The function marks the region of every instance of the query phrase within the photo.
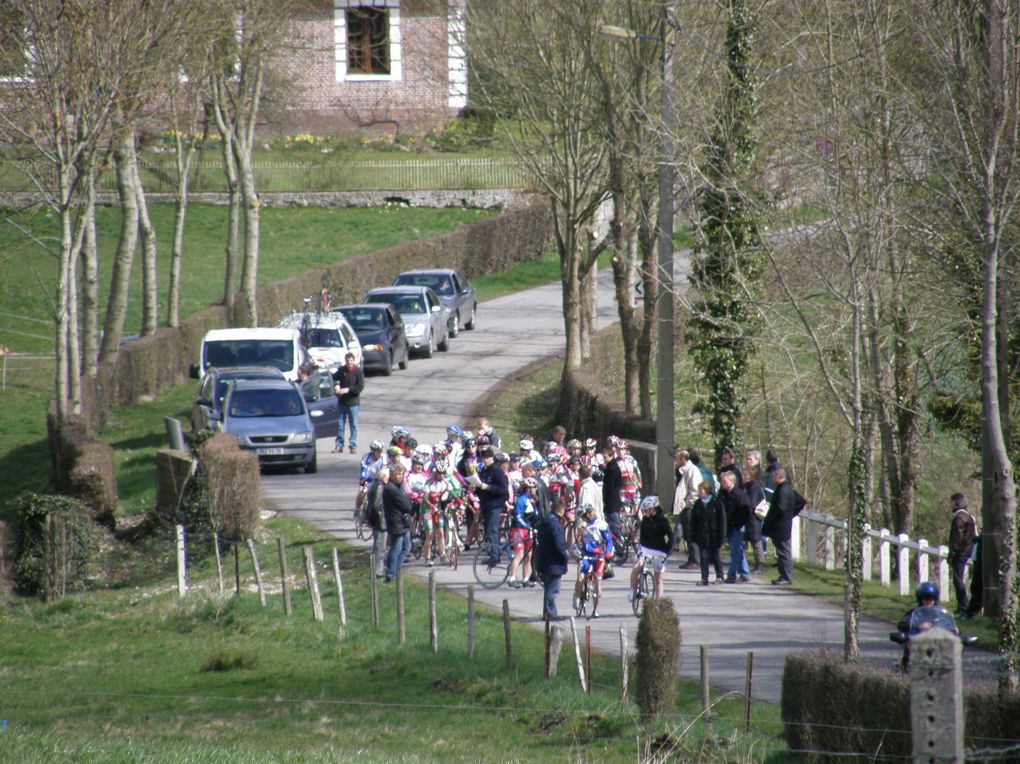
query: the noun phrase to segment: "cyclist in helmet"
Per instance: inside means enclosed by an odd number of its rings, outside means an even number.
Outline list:
[[[909,635],[911,631],[911,621],[916,609],[926,607],[938,607],[940,603],[940,589],[934,582],[927,581],[919,584],[915,590],[916,607],[906,611],[897,624],[897,630],[903,634]],[[905,672],[909,670],[910,654],[910,644],[908,640],[903,646],[903,654],[901,662],[901,670]]]
[[[664,575],[666,560],[672,548],[674,532],[670,522],[665,516],[657,495],[651,495],[643,498],[638,508],[641,518],[639,529],[639,548],[637,558],[631,572],[628,600],[633,601],[641,568],[645,565],[652,565],[655,583],[655,597],[660,599],[663,593]]]
[[[591,618],[599,618],[598,608],[601,592],[601,584],[607,560],[611,559],[614,551],[612,535],[606,522],[599,519],[592,505],[584,505],[579,508],[579,513],[584,522],[581,542],[583,554],[578,570],[578,576],[575,583],[575,604],[581,593],[582,584],[589,570],[594,570],[595,588]]]
[[[533,536],[532,527],[538,520],[536,501],[537,480],[532,477],[522,479],[519,488],[519,494],[515,501],[510,534],[510,540],[514,555],[511,563],[509,585],[514,588],[532,587],[536,584],[531,579],[531,560],[533,545]],[[518,568],[521,572],[521,579],[517,579]]]
[[[445,535],[446,505],[452,500],[445,472],[447,464],[441,459],[437,459],[433,467],[431,476],[424,487],[421,509],[422,522],[425,533],[424,548],[426,555],[426,566],[433,567],[433,539],[438,540],[438,551],[441,562],[446,563]]]
[[[359,508],[378,472],[384,464],[383,453],[383,445],[379,440],[375,440],[371,443],[369,452],[363,456],[360,466],[359,485],[355,506]]]
[[[391,431],[391,446],[398,446],[405,455],[408,451],[406,444],[407,439],[409,438],[411,433],[406,427],[400,426],[394,426]]]
[[[463,451],[463,444],[462,440],[463,434],[463,430],[457,425],[449,425],[446,429],[447,436],[443,443],[447,450],[452,464],[456,464],[459,460]]]

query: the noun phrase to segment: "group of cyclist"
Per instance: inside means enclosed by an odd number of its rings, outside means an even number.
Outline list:
[[[391,483],[395,477],[411,504],[411,527],[427,565],[456,561],[457,553],[474,545],[488,546],[490,566],[502,565],[500,531],[505,530],[512,556],[509,566],[509,585],[514,588],[532,588],[542,579],[533,567],[538,522],[551,513],[561,515],[567,546],[579,564],[574,590],[575,606],[586,582],[593,587],[590,615],[597,618],[602,580],[619,544],[636,544],[639,558],[631,574],[630,599],[634,598],[640,572],[647,563],[654,570],[655,596],[661,596],[664,563],[674,544],[673,529],[655,496],[641,498],[642,476],[637,463],[623,440],[612,435],[602,447],[594,440],[565,439],[565,429],[556,427],[547,442],[537,444],[531,435],[522,433],[508,452],[486,418],[481,418],[476,433],[450,424],[444,440],[431,444],[418,443],[407,427],[393,426],[389,444],[374,440],[361,462],[357,505],[360,517],[369,522],[367,510],[383,492],[372,488],[381,477]],[[385,531],[382,512],[376,512],[372,526],[379,558]],[[391,578],[407,553],[398,551],[383,574],[381,562],[375,573]],[[386,533],[391,552],[405,542]]]

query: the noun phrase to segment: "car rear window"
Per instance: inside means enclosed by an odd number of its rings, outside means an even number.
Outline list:
[[[384,294],[368,296],[367,301],[372,302],[385,302],[393,304],[400,314],[417,314],[426,313],[426,311],[423,298],[416,295]]]
[[[293,343],[288,340],[261,340],[246,339],[242,340],[225,340],[209,341],[204,344],[205,367],[213,366],[222,368],[236,366],[271,366],[283,371],[292,370],[294,363],[294,352]]]
[[[308,335],[308,347],[344,348],[345,346],[338,330],[329,328],[314,328],[309,330]]]
[[[273,417],[284,417],[300,415],[303,411],[302,403],[299,395],[296,390],[276,389],[254,389],[235,391],[229,402],[229,416],[237,418]]]
[[[383,327],[383,310],[344,310],[343,314],[356,332],[377,330]]]
[[[438,294],[444,296],[452,296],[455,292],[450,277],[442,275],[420,274],[399,275],[395,281],[395,285],[403,285],[422,286],[430,288]]]

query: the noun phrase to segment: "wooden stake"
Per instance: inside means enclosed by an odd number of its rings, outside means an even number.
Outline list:
[[[508,599],[503,599],[503,621],[505,641],[506,663],[506,668],[509,672],[512,666],[512,652],[510,611]]]
[[[281,583],[285,615],[292,615],[292,605],[288,570],[284,544],[282,538],[277,537],[277,546],[281,575]]]
[[[576,626],[575,618],[571,615],[570,622],[572,635],[578,672],[582,691],[586,688],[585,674],[580,647]]]
[[[259,562],[256,553],[255,542],[251,539],[247,539],[246,542],[251,558],[261,605],[264,607],[266,606],[266,599]]]
[[[177,525],[176,530],[177,544],[176,542],[177,552],[178,594],[179,598],[184,598],[187,593],[186,552],[186,547],[185,530],[183,525]]]
[[[753,666],[753,651],[748,651],[746,656],[744,706],[744,729],[745,733],[750,733],[751,715],[752,676]]]
[[[376,555],[372,554],[370,557],[371,570],[369,571],[371,600],[372,626],[374,630],[378,630],[380,617],[378,587],[378,580],[375,574],[376,566],[377,562]]]
[[[404,597],[404,581],[402,567],[397,569],[396,581],[397,615],[398,643],[403,645],[406,640]]]
[[[474,656],[474,647],[475,637],[474,633],[475,621],[475,588],[472,583],[468,587],[467,614],[467,657],[470,661]]]
[[[333,572],[337,590],[338,605],[341,627],[341,635],[343,635],[343,629],[347,626],[347,621],[344,594],[339,561],[339,553],[337,548],[333,548],[332,553]]]
[[[712,723],[710,709],[709,668],[708,648],[704,645],[699,646],[700,653],[701,683],[701,703],[704,722],[707,734],[711,732],[711,727]]]
[[[320,592],[312,547],[307,545],[303,547],[306,578],[312,603],[314,620],[321,623],[324,619]]]
[[[621,663],[621,676],[620,701],[625,703],[628,699],[629,669],[628,641],[626,625],[621,624],[619,628]]]
[[[240,581],[239,558],[239,551],[238,544],[235,540],[233,543],[232,541],[234,563],[235,581],[235,595],[240,595]]]
[[[547,681],[550,677],[551,668],[550,664],[551,654],[551,638],[550,631],[551,623],[547,612],[544,621],[544,676]]]
[[[217,569],[219,593],[222,595],[225,590],[224,576],[222,558],[220,548],[220,541],[218,533],[214,533],[214,546]]]
[[[591,654],[592,650],[591,637],[591,629],[590,625],[586,625],[585,630],[585,641],[586,645],[585,649],[586,675],[585,690],[587,694],[591,695]]]
[[[438,653],[438,630],[436,604],[436,582],[435,571],[429,571],[428,588],[429,623],[430,637],[430,645],[433,653]]]

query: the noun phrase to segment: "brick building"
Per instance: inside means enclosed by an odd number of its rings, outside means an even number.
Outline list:
[[[467,70],[465,40],[465,0],[307,0],[295,14],[295,45],[279,68],[287,85],[278,92],[267,115],[272,127],[283,132],[331,135],[354,131],[393,137],[421,135],[459,116],[467,103]]]

